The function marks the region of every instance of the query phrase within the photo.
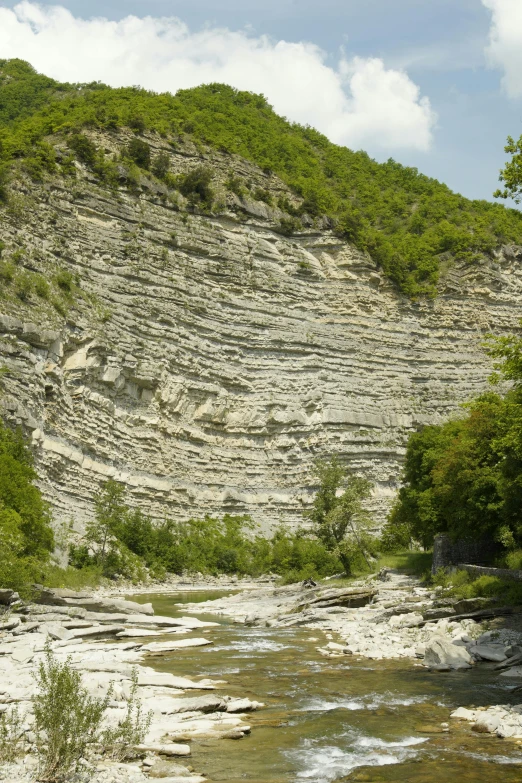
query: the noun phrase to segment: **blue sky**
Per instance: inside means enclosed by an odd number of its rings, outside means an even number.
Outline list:
[[[490,198],[498,183],[498,172],[506,157],[503,151],[506,135],[522,135],[522,0],[321,0],[266,0],[262,3],[251,0],[190,0],[63,0],[57,4],[71,13],[52,11],[50,3],[0,2],[0,57],[20,56],[31,61],[38,69],[58,78],[73,80],[99,79],[114,84],[139,82],[152,89],[171,90],[203,81],[218,80],[264,92],[280,113],[319,128],[335,141],[366,150],[381,161],[391,156],[441,180],[471,198]],[[100,21],[85,26],[80,22],[95,16],[121,24],[116,26]],[[139,18],[131,25],[120,22],[131,14]]]

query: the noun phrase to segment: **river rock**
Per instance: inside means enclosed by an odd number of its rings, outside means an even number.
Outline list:
[[[47,623],[42,623],[40,626],[40,631],[46,634],[55,640],[59,640],[63,641],[71,639],[75,637],[72,631],[67,629],[59,623],[54,623],[51,622]]]
[[[110,626],[106,625],[99,625],[85,628],[81,628],[71,631],[73,638],[93,638],[116,635],[125,630],[123,626],[119,625]]]
[[[424,661],[426,666],[433,667],[447,666],[453,669],[466,669],[471,667],[471,657],[465,648],[455,645],[448,639],[442,636],[438,636],[432,638],[426,645]]]
[[[187,778],[191,778],[192,774],[188,768],[167,760],[156,759],[150,770],[149,775],[150,778],[161,779],[172,777],[184,778],[185,783],[188,783]]]
[[[20,599],[19,598],[19,594],[11,589],[0,589],[0,605],[9,605]]]
[[[173,651],[184,648],[210,645],[214,643],[210,640],[205,638],[192,638],[188,639],[174,640],[173,641],[150,643],[146,645],[143,645],[142,649],[144,652],[155,653],[161,653]]]
[[[494,645],[478,644],[468,649],[473,655],[478,657],[483,660],[497,662],[501,662],[507,659],[504,645]]]
[[[499,676],[503,677],[507,677],[518,678],[522,677],[522,666],[514,666],[501,672]]]
[[[152,743],[148,744],[140,744],[135,746],[135,749],[140,752],[149,752],[167,756],[189,756],[191,753],[190,746],[185,744],[171,743]]]
[[[187,690],[193,689],[202,690],[211,690],[215,689],[215,683],[210,680],[203,680],[199,682],[195,682],[187,678],[182,677],[178,677],[169,673],[161,673],[157,672],[141,671],[138,675],[138,686],[165,687]]]
[[[400,614],[392,616],[389,621],[390,628],[406,628],[418,626],[423,622],[423,616],[417,612],[412,612],[414,613]]]
[[[468,709],[463,707],[460,707],[452,712],[450,716],[453,719],[469,721],[475,721],[476,719],[477,711]]]
[[[499,727],[500,721],[500,716],[492,714],[488,712],[481,713],[483,714],[478,713],[478,717],[476,721],[472,726],[472,730],[481,733],[495,733]]]

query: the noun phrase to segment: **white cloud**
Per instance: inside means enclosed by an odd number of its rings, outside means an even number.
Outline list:
[[[28,60],[40,71],[57,79],[71,81],[102,81],[114,86],[138,84],[151,90],[171,92],[209,82],[225,82],[237,88],[263,93],[278,112],[292,120],[316,127],[335,142],[376,152],[408,148],[422,150],[430,149],[436,117],[428,98],[420,96],[420,90],[402,70],[387,69],[381,59],[342,56],[336,67],[328,66],[324,52],[311,43],[275,42],[266,37],[256,37],[222,28],[210,28],[193,33],[177,18],[128,17],[115,23],[102,18],[86,20],[77,18],[61,6],[41,6],[24,0],[12,9],[0,9],[0,58],[17,57]]]
[[[489,44],[486,51],[490,63],[495,67],[501,68],[504,72],[502,83],[505,91],[509,97],[514,98],[522,96],[522,0],[482,0],[484,6],[492,11],[492,21],[489,38]]]

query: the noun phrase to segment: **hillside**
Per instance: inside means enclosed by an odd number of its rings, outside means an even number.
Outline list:
[[[161,95],[134,88],[113,89],[98,83],[83,85],[62,84],[36,73],[26,62],[0,60],[0,156],[7,166],[19,161],[36,180],[61,168],[46,140],[51,134],[65,135],[86,128],[114,134],[126,126],[138,134],[153,130],[173,148],[191,140],[203,152],[207,146],[231,156],[238,155],[268,173],[274,173],[290,188],[291,197],[279,194],[276,205],[283,211],[282,228],[289,234],[319,218],[328,219],[336,235],[369,252],[382,269],[404,294],[414,298],[435,295],[440,274],[455,261],[474,263],[504,244],[522,242],[522,213],[484,201],[471,201],[451,192],[446,186],[392,160],[379,165],[366,154],[334,145],[314,129],[292,124],[275,114],[264,97],[217,84]],[[92,165],[99,179],[114,185],[117,177],[103,148],[94,151]],[[252,190],[248,181],[232,178],[227,187],[239,194]],[[271,194],[253,193],[260,200],[270,200]],[[175,181],[166,184],[175,189]]]
[[[4,64],[0,109],[3,113],[4,200],[0,207],[0,353],[2,406],[9,420],[32,434],[40,483],[58,521],[78,523],[92,515],[92,499],[102,480],[112,475],[128,487],[130,501],[158,518],[248,512],[266,528],[281,521],[299,523],[312,495],[311,467],[315,456],[339,452],[347,465],[366,474],[376,485],[372,508],[381,520],[397,487],[408,433],[425,423],[444,420],[484,388],[491,367],[481,344],[487,331],[506,334],[517,331],[522,290],[521,249],[510,243],[474,262],[443,255],[437,298],[405,296],[385,274],[376,259],[340,234],[335,201],[328,216],[304,203],[289,182],[309,166],[326,182],[321,192],[332,198],[340,187],[340,174],[327,179],[324,160],[334,153],[351,166],[360,191],[386,202],[378,183],[405,177],[450,199],[459,199],[443,187],[395,164],[380,166],[363,154],[334,147],[308,130],[294,127],[274,115],[262,99],[221,88],[203,88],[175,96],[154,96],[140,91],[64,86],[34,74],[24,63]],[[243,155],[202,142],[203,131],[226,134],[239,115],[246,130],[235,140]],[[461,199],[465,220],[478,220],[480,208],[515,228],[519,213]],[[209,94],[228,111],[213,124],[203,122]],[[288,153],[280,172],[253,162],[264,155],[281,158],[283,148]],[[420,200],[412,191],[389,185],[389,198]],[[414,267],[408,279],[419,279],[420,267]]]

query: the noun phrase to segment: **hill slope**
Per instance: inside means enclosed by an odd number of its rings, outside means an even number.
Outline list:
[[[276,115],[263,97],[217,84],[161,95],[134,88],[112,89],[101,84],[77,85],[61,84],[36,73],[26,62],[0,60],[0,154],[5,164],[23,161],[27,171],[36,179],[56,170],[55,155],[44,139],[56,134],[66,135],[85,128],[115,133],[123,127],[130,127],[138,134],[154,130],[174,148],[190,139],[203,151],[207,147],[246,159],[266,172],[274,172],[290,189],[292,196],[279,196],[277,206],[287,215],[281,219],[283,231],[290,233],[323,214],[329,217],[337,235],[368,251],[389,278],[409,297],[435,294],[440,272],[455,260],[473,264],[503,244],[522,242],[522,213],[483,201],[471,201],[453,193],[444,185],[392,160],[380,165],[363,153],[334,145],[315,130],[293,124]],[[95,170],[100,178],[110,179],[110,160],[99,148]],[[248,182],[232,178],[228,188],[239,193],[248,189]]]

